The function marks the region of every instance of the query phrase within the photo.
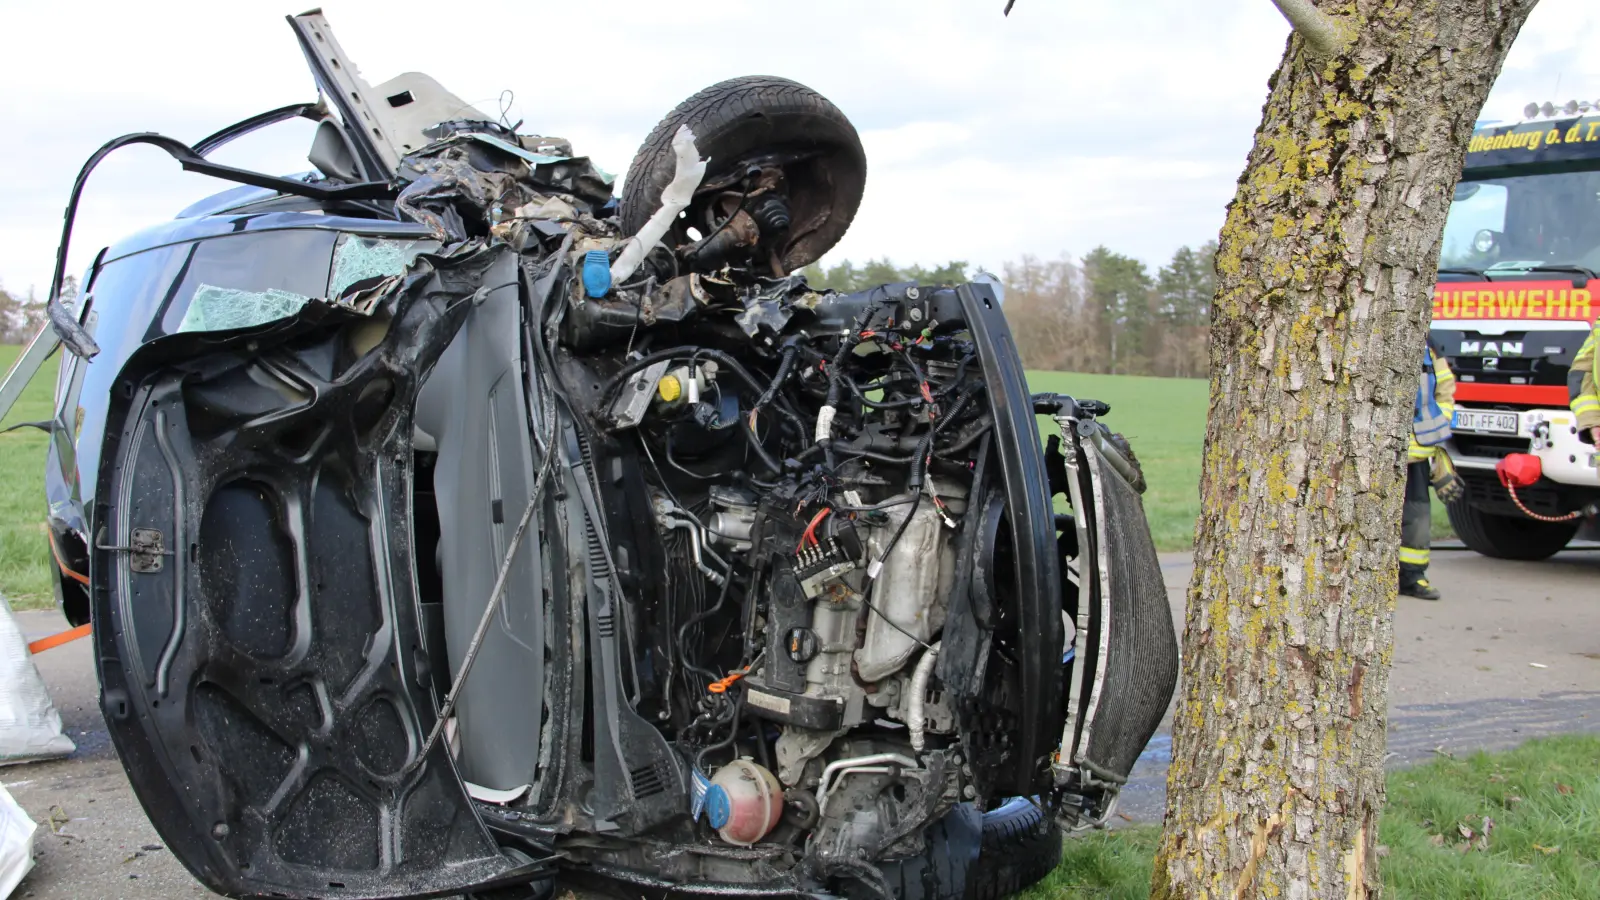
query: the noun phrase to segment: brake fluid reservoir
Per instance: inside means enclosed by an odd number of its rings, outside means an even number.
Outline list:
[[[777,825],[783,809],[783,792],[776,778],[769,770],[747,759],[738,759],[716,771],[705,797],[705,809],[710,823],[724,840],[735,845],[750,846],[768,834]]]

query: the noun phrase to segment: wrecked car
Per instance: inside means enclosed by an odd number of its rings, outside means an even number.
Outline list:
[[[224,894],[281,897],[539,896],[559,879],[685,892],[923,898],[999,897],[1033,883],[1056,864],[1063,832],[1101,824],[1167,707],[1176,681],[1175,639],[1133,455],[1094,400],[1030,393],[993,278],[962,285],[887,284],[853,294],[816,289],[800,273],[845,234],[865,188],[866,158],[851,122],[822,95],[779,77],[735,78],[690,97],[650,133],[615,198],[612,178],[560,139],[518,133],[415,73],[372,87],[344,56],[319,12],[291,18],[322,98],[245,120],[192,146],[151,134],[116,139],[90,161],[72,192],[51,310],[61,361],[48,467],[49,535],[60,602],[74,624],[91,621],[106,723],[136,794],[168,846],[207,888]],[[157,145],[187,168],[239,184],[97,255],[75,307],[58,299],[76,201],[95,162],[131,142]],[[281,178],[219,165],[206,155],[237,136],[297,116],[317,122],[308,175]]]

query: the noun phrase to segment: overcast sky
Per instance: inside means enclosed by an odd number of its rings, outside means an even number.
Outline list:
[[[770,0],[471,3],[328,0],[323,7],[342,45],[371,84],[408,70],[427,72],[464,99],[494,113],[503,90],[515,92],[508,115],[528,132],[563,136],[608,171],[624,173],[638,144],[659,118],[688,95],[725,77],[777,74],[806,83],[839,105],[862,132],[870,165],[866,196],[854,227],[829,260],[886,255],[902,265],[961,259],[994,268],[1021,255],[1081,255],[1100,243],[1158,265],[1179,246],[1213,239],[1245,158],[1288,28],[1268,0],[1143,0],[1019,0],[1010,18],[1000,16],[1005,0]],[[0,283],[14,291],[48,288],[64,203],[81,162],[105,140],[128,131],[156,131],[190,142],[256,112],[316,96],[285,15],[301,7],[257,0],[57,3],[0,0],[7,36],[0,58],[0,117],[9,132],[0,153]],[[1600,5],[1590,0],[1543,0],[1522,33],[1484,116],[1514,119],[1529,100],[1600,99]],[[132,147],[114,154],[92,177],[82,205],[69,271],[80,275],[98,248],[230,185],[182,172],[159,150]],[[304,171],[310,123],[279,125],[222,150],[216,160],[281,173]]]

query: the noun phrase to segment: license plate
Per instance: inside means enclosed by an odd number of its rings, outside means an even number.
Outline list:
[[[1461,431],[1485,433],[1515,435],[1519,430],[1519,416],[1515,413],[1489,412],[1458,410],[1454,413],[1453,428]]]

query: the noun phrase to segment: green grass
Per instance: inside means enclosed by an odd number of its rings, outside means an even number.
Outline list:
[[[1106,425],[1128,437],[1143,467],[1149,487],[1144,501],[1153,536],[1160,551],[1185,551],[1192,548],[1194,524],[1199,512],[1198,489],[1208,402],[1208,383],[1201,379],[1178,379],[1030,371],[1030,388],[1037,393],[1047,391],[1109,402],[1113,409],[1105,419]],[[1455,538],[1443,506],[1435,497],[1431,502],[1434,540]],[[1041,430],[1048,435],[1055,425],[1042,419]]]
[[[1482,898],[1516,898],[1520,900],[1569,900],[1600,897],[1600,736],[1576,735],[1534,740],[1513,751],[1437,761],[1388,776],[1388,804],[1380,826],[1381,865],[1387,896],[1399,900],[1478,900]],[[1158,831],[1151,827],[1100,833],[1068,841],[1061,866],[1025,896],[1030,900],[1128,900],[1147,897]]]
[[[47,436],[37,429],[25,428],[0,434],[0,521],[0,590],[15,608],[42,608],[54,603],[49,567],[51,563],[43,525],[47,509],[43,483]],[[48,420],[52,414],[54,383],[58,365],[54,358],[41,369],[0,427],[7,427],[20,422]],[[0,345],[0,371],[8,371],[23,348],[12,345]]]
[[[1103,419],[1107,426],[1128,438],[1144,470],[1149,489],[1144,496],[1145,509],[1158,549],[1165,551],[1184,551],[1192,548],[1194,526],[1199,510],[1198,488],[1208,401],[1208,383],[1200,379],[1177,379],[1136,376],[1096,375],[1037,371],[1029,373],[1030,387],[1034,392],[1055,392],[1109,403],[1112,411]]]

